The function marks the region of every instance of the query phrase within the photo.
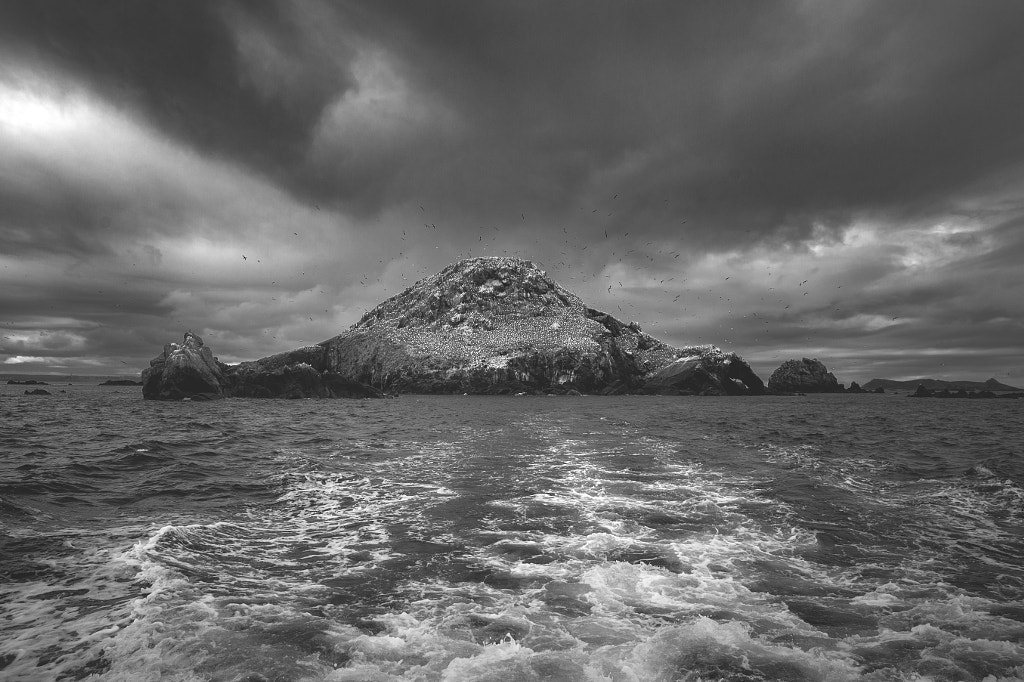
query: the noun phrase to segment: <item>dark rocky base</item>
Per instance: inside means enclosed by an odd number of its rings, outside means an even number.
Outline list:
[[[303,357],[292,358],[292,362],[259,361],[232,366],[219,362],[198,335],[187,331],[182,344],[167,344],[162,354],[151,361],[150,366],[142,375],[143,398],[157,400],[213,400],[231,397],[262,398],[384,398],[382,391],[327,371],[322,371],[305,362]]]
[[[143,382],[139,381],[129,380],[124,379],[122,380],[111,380],[105,381],[99,384],[99,386],[142,386]]]

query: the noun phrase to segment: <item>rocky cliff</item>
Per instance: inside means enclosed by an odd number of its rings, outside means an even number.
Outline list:
[[[200,337],[190,332],[185,332],[183,343],[169,343],[164,346],[162,353],[151,361],[150,367],[142,372],[143,398],[160,400],[201,399],[214,399],[224,397],[228,382],[226,374],[227,366],[219,363]]]
[[[832,373],[828,371],[824,364],[816,359],[803,358],[799,360],[787,360],[773,372],[768,381],[768,391],[779,393],[840,393],[845,390]]]
[[[199,336],[190,331],[185,333],[183,343],[167,343],[162,353],[150,362],[150,367],[142,372],[143,398],[159,400],[208,400],[229,397],[333,398],[350,397],[384,397],[380,391],[320,368],[314,368],[306,359],[318,360],[323,357],[322,349],[312,347],[318,352],[308,353],[309,349],[300,349],[289,353],[231,366],[219,362],[210,349]]]
[[[514,258],[473,258],[452,265],[372,309],[349,330],[321,344],[326,352],[325,365],[339,374],[388,391],[436,393],[580,392],[607,393],[645,392],[645,385],[659,370],[681,359],[699,360],[706,369],[670,386],[664,380],[650,391],[699,394],[763,393],[763,385],[741,359],[711,346],[675,348],[643,332],[637,323],[626,323],[588,306],[578,297],[555,282],[530,261]],[[748,372],[736,371],[742,365]]]
[[[586,305],[579,297],[557,284],[531,262],[515,258],[473,258],[456,263],[376,306],[347,331],[321,343],[223,369],[222,394],[240,396],[333,396],[366,386],[387,393],[652,393],[715,395],[763,394],[765,386],[741,357],[710,346],[675,348],[643,332],[637,323],[626,323]]]

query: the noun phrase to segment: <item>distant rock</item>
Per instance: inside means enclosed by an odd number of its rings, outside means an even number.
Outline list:
[[[31,380],[12,380],[14,379],[6,381],[8,385],[49,385],[46,381]]]
[[[852,381],[850,385],[846,390],[847,393],[866,393],[885,394],[884,387],[878,386],[868,391],[865,387],[860,386],[856,381]]]
[[[1002,383],[993,378],[983,381],[956,380],[952,381],[924,378],[901,381],[885,379],[872,379],[863,386],[867,390],[874,390],[881,388],[888,390],[900,390],[915,391],[920,385],[929,390],[946,390],[955,391],[959,390],[972,391],[1009,391],[1020,392],[1024,389],[1011,386]]]
[[[50,392],[44,389],[34,389],[30,390],[23,391],[25,395],[38,395],[42,396],[43,395],[48,396],[52,395]]]
[[[199,336],[190,331],[185,333],[183,344],[169,343],[165,345],[162,354],[151,360],[150,367],[142,372],[143,397],[147,399],[165,400],[196,399],[212,399],[225,397],[224,386],[228,383],[225,373],[226,366],[220,364]]]
[[[1007,385],[1000,382],[994,378],[990,378],[983,382],[982,381],[983,387],[981,390],[997,391],[1022,391],[1023,389]],[[968,388],[965,386],[958,386],[961,388]],[[961,384],[965,382],[956,382],[955,383]]]
[[[702,348],[700,354],[679,358],[653,373],[643,386],[640,393],[671,395],[737,395],[762,394],[766,391],[763,382],[740,357],[733,353],[725,353],[713,346]]]
[[[840,393],[845,390],[833,374],[828,371],[824,364],[816,359],[804,358],[800,360],[787,360],[773,372],[768,381],[768,391],[776,393]]]
[[[959,389],[953,392],[947,388],[937,390],[929,388],[924,385],[919,385],[914,393],[908,395],[908,397],[915,398],[949,398],[972,399],[1020,399],[1024,398],[1024,392],[1001,392],[997,393],[989,390],[973,391],[968,391],[964,389]]]
[[[119,379],[117,380],[107,380],[97,385],[101,386],[142,386],[144,382],[125,379]]]

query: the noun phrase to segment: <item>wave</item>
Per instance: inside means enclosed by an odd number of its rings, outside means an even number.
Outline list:
[[[261,439],[194,404],[179,407],[205,426],[190,444],[166,435],[104,445],[75,475],[113,474],[137,489],[116,491],[118,515],[73,525],[39,511],[29,496],[4,496],[0,594],[0,675],[6,679],[199,680],[778,680],[1011,679],[1024,675],[1024,591],[1020,583],[1021,491],[998,457],[957,469],[959,476],[922,476],[918,466],[830,443],[815,418],[772,425],[791,436],[773,439],[753,415],[733,416],[682,402],[686,410],[708,410],[690,423],[743,426],[743,433],[680,429],[680,402],[646,400],[644,410],[577,401],[578,412],[551,411],[551,400],[503,401],[507,413],[454,400],[415,403],[435,410],[348,422],[348,412],[394,408],[310,405],[320,419],[339,422],[317,434],[297,428]],[[270,415],[262,433],[276,432],[288,416]]]

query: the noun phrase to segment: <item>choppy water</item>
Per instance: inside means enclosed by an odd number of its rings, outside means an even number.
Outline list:
[[[48,397],[21,396],[22,387],[0,387],[0,678],[7,680],[660,680],[1004,680],[1024,678],[1024,404],[1020,401],[928,401],[876,395],[775,398],[616,398],[404,397],[386,401],[223,401],[211,403],[144,403],[136,388],[68,386]]]

